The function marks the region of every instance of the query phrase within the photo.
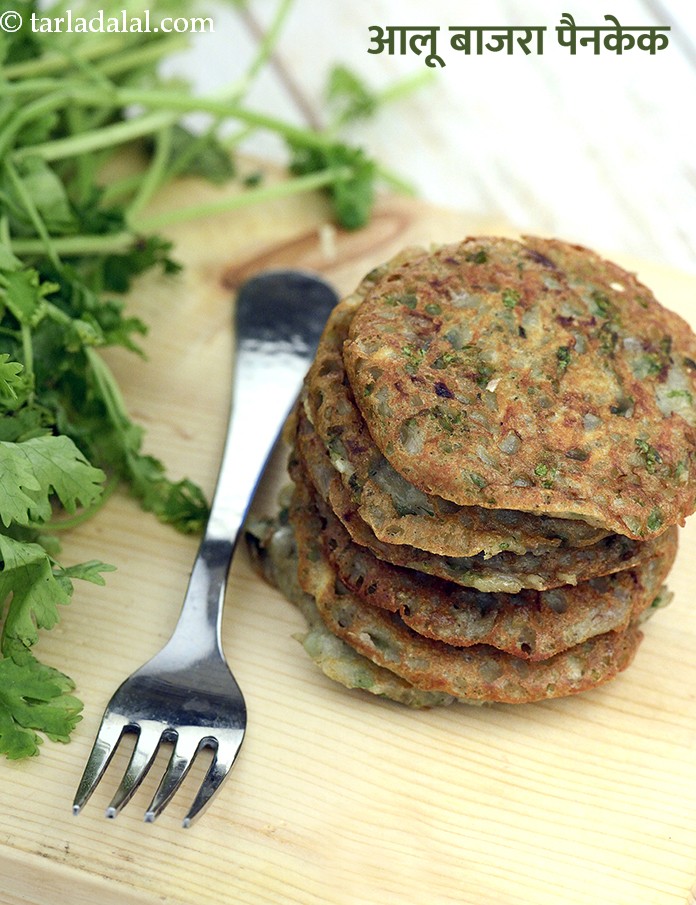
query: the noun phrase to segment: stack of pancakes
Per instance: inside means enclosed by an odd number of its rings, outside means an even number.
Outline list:
[[[372,273],[332,313],[292,422],[290,471],[294,488],[289,513],[296,576],[312,628],[305,645],[325,671],[342,682],[417,705],[451,701],[520,703],[578,693],[607,681],[630,664],[641,638],[640,624],[668,597],[663,584],[676,556],[677,526],[696,507],[696,406],[696,338],[682,319],[663,308],[634,276],[581,247],[545,239],[470,238],[458,244],[406,251]]]

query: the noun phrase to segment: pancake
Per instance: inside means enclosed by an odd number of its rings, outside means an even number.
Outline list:
[[[308,488],[298,485],[295,506],[301,508],[294,518],[320,516],[323,549],[338,579],[353,594],[364,602],[397,614],[406,625],[418,634],[455,646],[485,644],[529,660],[542,660],[608,631],[623,631],[656,601],[675,557],[677,548],[677,528],[665,533],[655,545],[654,554],[638,567],[579,584],[542,592],[526,590],[515,595],[482,593],[385,563],[354,543],[339,521],[322,501],[311,498]]]
[[[307,631],[296,636],[315,665],[330,679],[350,689],[358,689],[412,708],[428,708],[452,704],[456,698],[443,692],[419,690],[393,672],[372,662],[329,631],[320,616],[313,598],[299,587],[298,580],[297,552],[292,529],[280,520],[267,520],[254,521],[247,526],[245,536],[252,563],[258,574],[277,589],[301,611],[308,624]]]
[[[533,552],[539,554],[565,543],[572,546],[585,546],[596,542],[606,533],[581,521],[552,518],[507,510],[494,510],[473,506],[458,506],[435,495],[423,493],[395,471],[376,446],[355,403],[343,365],[342,350],[353,316],[375,278],[374,272],[365,279],[357,292],[340,303],[333,311],[322,337],[314,362],[307,375],[304,399],[305,410],[317,433],[326,446],[333,464],[356,503],[359,514],[382,542],[414,545],[433,553],[446,556],[470,556],[482,552],[487,556],[506,550],[515,553]],[[396,265],[392,264],[379,271],[382,278]]]
[[[642,633],[635,622],[622,632],[608,632],[542,661],[531,662],[482,644],[464,648],[458,648],[423,637],[412,631],[395,615],[364,603],[340,585],[319,540],[321,523],[304,512],[300,518],[293,518],[291,509],[291,521],[295,530],[298,558],[298,581],[303,590],[314,599],[321,617],[329,631],[376,664],[393,672],[417,688],[451,695],[459,699],[482,702],[525,703],[576,694],[598,686],[614,677],[629,665],[642,638]]]
[[[301,480],[304,469],[314,488],[340,520],[356,543],[367,548],[379,559],[485,592],[504,592],[514,594],[525,588],[544,590],[584,581],[634,567],[653,554],[652,542],[640,542],[615,534],[607,536],[591,547],[577,548],[560,547],[552,553],[539,556],[532,554],[516,555],[505,551],[487,559],[481,554],[471,557],[442,557],[409,545],[384,543],[376,537],[369,526],[361,519],[354,503],[300,407],[297,411],[295,449],[289,464],[290,477],[296,481]]]
[[[353,394],[375,444],[394,469],[418,489],[464,506],[514,510],[576,519],[637,540],[654,537],[692,513],[696,504],[696,406],[696,338],[684,320],[662,307],[636,277],[582,247],[544,239],[473,238],[428,252],[411,252],[409,258],[372,282],[351,322],[343,357]]]

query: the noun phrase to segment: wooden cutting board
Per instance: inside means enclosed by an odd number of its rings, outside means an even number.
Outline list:
[[[205,816],[187,832],[179,825],[201,775],[199,770],[154,826],[141,821],[156,784],[155,775],[115,822],[102,816],[125,760],[121,758],[78,818],[71,816],[72,798],[105,704],[116,685],[162,645],[174,625],[197,544],[143,515],[128,497],[116,493],[99,516],[65,539],[64,562],[100,557],[118,566],[105,589],[80,585],[59,626],[42,639],[39,655],[73,675],[86,710],[70,745],[45,744],[40,757],[24,763],[0,763],[0,900],[6,904],[207,905],[214,903],[350,905],[357,903],[580,905],[684,905],[696,876],[696,613],[693,603],[695,521],[684,530],[673,577],[674,603],[652,621],[633,667],[613,683],[581,697],[513,708],[501,706],[414,712],[332,684],[317,671],[293,636],[304,625],[297,611],[252,574],[243,555],[234,564],[224,623],[225,649],[248,701],[248,736],[232,775]],[[174,279],[143,279],[133,296],[133,307],[151,326],[147,363],[125,354],[110,355],[133,415],[147,427],[148,449],[165,460],[175,476],[187,475],[212,490],[226,419],[230,385],[230,319],[234,286],[245,276],[266,266],[290,265],[322,270],[343,291],[351,289],[365,272],[408,243],[458,239],[469,233],[510,230],[404,199],[384,199],[368,229],[350,235],[331,229],[324,200],[310,195],[171,230],[186,271]],[[695,320],[696,279],[646,263],[628,262],[666,304]],[[160,206],[215,196],[212,190],[190,182],[163,197]],[[282,469],[264,490],[268,507]]]

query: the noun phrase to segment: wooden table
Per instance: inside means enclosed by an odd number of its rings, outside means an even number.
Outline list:
[[[294,608],[252,574],[243,556],[234,565],[224,624],[224,646],[248,701],[249,732],[236,767],[211,808],[190,831],[179,826],[200,775],[199,770],[154,826],[141,823],[162,764],[115,822],[102,816],[126,760],[121,756],[78,818],[70,816],[71,801],[105,703],[118,682],[159,648],[173,627],[197,543],[156,523],[123,494],[115,494],[97,517],[66,538],[63,561],[104,558],[118,566],[103,590],[80,585],[60,624],[39,642],[39,657],[69,670],[85,703],[84,718],[67,747],[47,743],[38,759],[1,765],[0,897],[5,905],[92,905],[222,905],[226,903],[289,905],[428,905],[505,903],[587,905],[683,905],[696,875],[696,613],[693,603],[695,522],[688,524],[671,582],[677,599],[653,620],[633,667],[611,684],[581,697],[520,707],[452,708],[418,713],[333,684],[320,674],[293,637],[304,624]],[[344,292],[364,273],[403,245],[503,227],[406,199],[383,200],[369,229],[325,239],[328,210],[323,200],[312,195],[171,231],[185,272],[175,280],[141,280],[132,300],[151,327],[146,363],[125,354],[110,357],[132,412],[148,429],[148,449],[163,457],[174,475],[186,474],[211,490],[221,445],[229,393],[231,304],[233,289],[245,275],[266,266],[292,264],[322,271]],[[676,310],[688,310],[696,280],[671,269],[632,261],[646,281]],[[198,199],[215,191],[189,182],[159,204]],[[258,505],[270,508],[283,471],[279,464]]]
[[[224,627],[224,646],[249,703],[249,734],[233,774],[204,818],[188,832],[178,827],[200,773],[153,827],[140,822],[157,780],[153,777],[114,823],[101,816],[115,785],[111,774],[78,819],[69,815],[72,797],[106,701],[117,683],[158,648],[172,629],[197,544],[145,517],[131,500],[116,493],[99,516],[65,539],[64,562],[100,557],[118,565],[104,590],[80,586],[61,623],[40,642],[39,656],[73,675],[86,708],[71,745],[47,745],[31,763],[0,763],[0,900],[7,905],[92,905],[224,905],[423,905],[559,905],[685,905],[696,876],[696,615],[693,605],[695,521],[685,528],[672,580],[675,602],[652,621],[633,667],[613,683],[581,697],[516,708],[451,708],[419,714],[334,685],[319,674],[292,636],[303,627],[299,613],[253,575],[242,556],[234,567]],[[211,490],[223,435],[229,391],[230,317],[233,289],[245,275],[267,265],[292,264],[323,271],[345,292],[366,272],[406,243],[446,240],[477,232],[554,231],[616,255],[695,325],[696,278],[679,269],[694,265],[692,140],[677,141],[677,114],[694,79],[683,48],[644,63],[544,59],[523,70],[497,57],[485,71],[449,61],[432,91],[360,132],[390,163],[422,184],[427,198],[452,203],[445,211],[426,201],[384,197],[369,229],[353,234],[332,231],[325,201],[313,195],[171,230],[186,271],[174,281],[141,280],[131,301],[152,328],[145,363],[121,353],[110,357],[134,416],[147,428],[148,448],[166,461],[173,475],[187,475]],[[321,4],[299,0],[281,51],[287,74],[279,88],[262,79],[257,88],[265,101],[287,110],[287,85],[297,86],[314,116],[322,64],[340,55],[382,78],[415,61],[363,55],[366,25],[375,22],[438,21],[445,27],[463,12],[460,4],[377,3]],[[470,22],[556,21],[542,3],[466,4]],[[189,182],[157,200],[159,206],[213,196],[216,190]],[[216,34],[246,52],[247,26],[231,24]],[[653,5],[624,3],[626,21],[646,22]],[[654,74],[678,73],[684,91],[675,97]],[[260,504],[271,506],[280,468]],[[270,6],[260,0],[251,9],[262,22]],[[575,3],[576,19],[590,15],[588,2]],[[211,65],[203,81],[221,79],[221,68]],[[310,24],[323,40],[302,39]],[[582,83],[594,62],[596,81]]]

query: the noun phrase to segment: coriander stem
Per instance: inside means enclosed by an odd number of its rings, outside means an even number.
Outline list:
[[[70,99],[70,93],[65,87],[37,99],[21,107],[17,113],[11,118],[0,132],[0,159],[6,156],[9,147],[13,139],[23,126],[34,117],[39,118],[57,108]],[[27,148],[24,153],[31,153],[31,148]]]
[[[242,143],[242,142],[256,131],[253,126],[244,126],[233,134],[225,137],[220,137],[220,142],[225,149],[230,150]]]
[[[436,77],[435,71],[426,69],[418,71],[395,81],[376,94],[380,104],[391,102],[405,96],[422,87],[434,81]]]
[[[72,318],[56,305],[50,302],[46,302],[46,305],[48,314],[52,320],[65,326],[69,326]]]
[[[85,349],[92,375],[97,385],[110,422],[116,431],[117,441],[120,447],[127,472],[131,471],[137,451],[125,438],[131,423],[126,404],[117,381],[104,359],[92,346]],[[132,475],[128,475],[131,479],[132,486]]]
[[[17,150],[13,155],[16,159],[25,156],[39,156],[45,161],[59,160],[119,145],[157,131],[166,126],[173,125],[178,118],[177,114],[167,111],[161,111],[126,120],[66,138],[46,142]]]
[[[11,250],[11,235],[9,227],[9,219],[6,213],[0,217],[0,242],[6,246],[8,250]]]
[[[134,229],[145,232],[161,229],[179,223],[240,209],[255,204],[287,197],[293,195],[312,191],[332,184],[341,179],[349,178],[353,172],[349,166],[312,173],[272,185],[252,189],[235,196],[180,208],[136,220],[133,225]]]
[[[162,57],[187,43],[187,35],[171,33],[165,36],[150,40],[131,49],[116,53],[97,66],[92,63],[101,55],[83,52],[83,46],[66,54],[47,55],[36,61],[25,61],[4,68],[3,75],[9,80],[17,78],[17,81],[8,81],[1,86],[3,94],[15,96],[44,93],[59,86],[69,88],[73,86],[84,90],[85,86],[74,73],[60,80],[55,77],[45,75],[52,71],[65,69],[71,64],[82,67],[90,63],[92,71],[102,76],[110,77],[148,64],[155,63]],[[116,51],[122,42],[118,41],[113,45],[109,42],[104,52]]]
[[[179,223],[238,209],[255,204],[315,190],[332,184],[338,180],[348,178],[353,174],[349,166],[312,173],[272,185],[258,187],[234,196],[176,209],[172,211],[136,219],[132,227],[139,232],[148,232]],[[107,235],[82,235],[61,237],[51,240],[55,251],[64,257],[90,255],[122,254],[130,250],[138,238],[135,232],[124,232]],[[13,252],[20,256],[41,254],[45,247],[39,239],[13,239]]]
[[[6,97],[23,97],[29,95],[43,95],[55,89],[59,83],[62,90],[70,87],[71,82],[67,80],[59,82],[54,78],[36,77],[38,78],[30,78],[17,82],[2,83],[2,94]]]
[[[7,159],[4,164],[7,175],[29,218],[40,238],[42,246],[46,254],[56,268],[60,270],[62,266],[59,256],[56,251],[49,233],[37,208],[23,181],[17,172],[11,160]]]
[[[59,53],[41,55],[38,59],[30,59],[5,66],[3,73],[6,79],[24,79],[56,72],[64,69],[69,62],[63,54]],[[111,36],[103,40],[91,42],[84,42],[73,52],[83,60],[93,60],[115,53],[123,44],[123,39]]]
[[[124,71],[128,71],[140,66],[155,62],[172,51],[180,47],[185,47],[188,42],[188,37],[184,34],[170,34],[165,37],[150,41],[129,51],[125,51],[101,64],[100,69],[102,73],[108,76],[116,75]]]
[[[408,195],[416,195],[416,190],[413,184],[397,174],[378,165],[377,170],[378,177],[398,191]]]
[[[295,0],[280,0],[273,20],[263,36],[256,55],[242,81],[242,85],[236,94],[234,99],[239,99],[248,89],[263,66],[271,56],[276,45],[285,20]]]
[[[120,434],[129,422],[128,412],[122,395],[115,379],[110,369],[100,354],[92,347],[87,347],[85,351],[92,373],[101,393],[102,401],[105,406],[111,422]]]
[[[132,233],[126,231],[104,235],[80,235],[60,237],[52,240],[52,244],[56,254],[66,257],[74,256],[119,254],[129,252],[138,238]],[[13,251],[17,256],[31,256],[41,254],[44,250],[44,243],[40,240],[15,238],[12,243]]]
[[[174,124],[178,118],[176,114],[196,112],[238,120],[251,126],[270,130],[299,145],[307,147],[325,147],[330,139],[321,133],[294,126],[278,118],[241,107],[234,101],[212,98],[200,98],[152,89],[117,88],[108,90],[95,86],[86,91],[69,86],[47,98],[43,98],[24,108],[0,136],[0,154],[4,151],[3,138],[5,146],[26,120],[68,101],[89,106],[107,106],[115,109],[135,105],[160,108],[157,111],[77,135],[16,149],[11,156],[16,159],[32,155],[51,161],[118,145],[150,133],[168,124]]]
[[[135,197],[126,211],[126,219],[129,223],[147,204],[165,177],[167,164],[171,149],[172,141],[172,131],[170,127],[165,127],[157,133],[155,153],[148,169]]]
[[[204,149],[205,144],[209,137],[214,134],[217,125],[213,124],[208,130],[198,135],[189,143],[188,147],[184,150],[175,158],[161,181],[172,180],[186,169],[196,158],[199,152]]]
[[[154,89],[136,89],[124,88],[116,92],[118,98],[123,105],[138,104],[149,107],[154,106],[182,113],[199,112],[232,119],[236,119],[248,125],[266,129],[277,133],[289,140],[305,146],[325,147],[329,141],[324,135],[301,127],[297,127],[275,117],[245,108],[240,107],[237,103],[215,98],[197,98]]]
[[[111,181],[103,187],[102,202],[105,206],[111,204],[115,201],[136,191],[145,178],[145,174],[141,173],[136,173],[111,182]]]
[[[30,389],[29,401],[33,401],[35,389],[35,377],[33,363],[33,353],[32,328],[24,322],[21,326],[22,349],[24,370]]]

